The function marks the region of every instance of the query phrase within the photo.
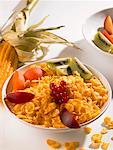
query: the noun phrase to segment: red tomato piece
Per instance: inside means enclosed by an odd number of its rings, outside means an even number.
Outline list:
[[[109,33],[105,30],[103,30],[101,31],[104,36],[113,44],[113,39],[111,35],[109,35]]]
[[[17,71],[15,71],[14,75],[13,73],[12,81],[13,91],[20,90],[24,89],[25,87],[25,80],[23,75],[21,75],[23,74]]]
[[[37,67],[33,68],[28,68],[24,74],[25,80],[31,80],[29,81],[36,80],[37,80],[43,76],[43,72],[41,68]]]

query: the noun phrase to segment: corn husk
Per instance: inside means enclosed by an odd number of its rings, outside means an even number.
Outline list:
[[[40,25],[42,25],[48,16],[46,16],[40,21],[38,23],[27,28],[26,27],[27,21],[29,17],[31,11],[33,7],[34,7],[38,0],[27,0],[27,3],[26,8],[23,9],[18,15],[11,29],[3,34],[3,38],[7,41],[16,49],[19,59],[20,62],[33,61],[39,60],[43,58],[47,54],[48,50],[48,45],[53,44],[64,44],[70,46],[75,46],[73,43],[49,31],[57,30],[65,26],[52,27],[46,28],[40,28]],[[40,56],[40,52],[41,50],[41,54]]]

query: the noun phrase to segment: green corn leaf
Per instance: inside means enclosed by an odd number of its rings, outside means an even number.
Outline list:
[[[44,23],[44,22],[48,17],[49,16],[45,16],[45,17],[38,22],[38,23],[31,26],[27,29],[27,31],[31,31],[37,28],[42,24]]]
[[[53,27],[40,29],[32,30],[33,31],[29,30],[31,31],[26,31],[26,33],[24,35],[25,37],[38,36],[39,32],[52,30],[56,30],[61,28],[65,26],[59,26],[57,27]]]
[[[45,31],[35,32],[34,31],[31,33],[30,34],[31,37],[36,37],[37,39],[40,43],[49,44],[53,44],[57,43],[62,44],[66,44],[72,46],[73,46],[73,43],[70,42],[65,39],[60,37],[61,36],[56,35],[53,33]],[[25,37],[29,35],[24,35]]]
[[[38,39],[36,38],[31,37],[27,37],[25,38],[19,39],[18,44],[15,45],[15,47],[21,50],[29,52],[35,49],[39,43]]]

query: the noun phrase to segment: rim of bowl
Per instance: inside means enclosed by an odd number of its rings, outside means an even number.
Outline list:
[[[88,20],[95,15],[102,12],[106,11],[110,9],[113,9],[113,7],[108,7],[108,8],[100,10],[94,13],[87,17],[85,21],[82,25],[82,32],[84,39],[94,47],[95,47],[96,50],[106,55],[113,57],[113,54],[112,54],[108,52],[106,52],[101,49],[95,45],[92,41],[92,38],[90,42],[89,39],[87,37],[85,30],[87,24],[87,20]]]
[[[106,86],[109,88],[107,88],[109,96],[108,94],[108,100],[105,105],[102,109],[102,111],[94,118],[88,121],[81,124],[79,125],[81,125],[80,128],[60,128],[46,127],[39,125],[35,125],[27,122],[19,118],[13,113],[10,110],[7,105],[5,101],[6,92],[7,86],[11,78],[15,71],[8,77],[3,86],[2,91],[2,101],[5,108],[11,116],[23,123],[29,126],[41,129],[48,130],[57,131],[61,131],[76,130],[81,128],[93,122],[99,118],[107,109],[111,101],[112,97],[112,92],[111,87],[109,83],[102,73],[101,73],[97,70],[89,65],[85,64],[89,69],[94,71],[97,75],[98,74],[99,77],[96,78],[102,77],[101,78],[105,81],[103,82],[106,82]],[[22,70],[38,62],[33,62],[29,64],[23,66],[18,69],[17,70],[17,71]],[[43,60],[39,62],[37,63],[41,63],[46,61],[48,60]],[[60,58],[55,58],[58,59]],[[99,80],[102,82],[100,79]],[[52,60],[51,58],[50,60]]]

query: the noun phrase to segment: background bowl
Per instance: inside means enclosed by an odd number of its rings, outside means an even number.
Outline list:
[[[95,60],[96,62],[96,59],[100,59],[100,63],[97,64],[95,63],[97,66],[96,68],[100,68],[99,69],[106,77],[111,85],[111,86],[113,90],[113,80],[112,76],[113,72],[113,54],[112,54],[105,52],[96,46],[92,41],[96,33],[98,28],[104,26],[104,21],[106,16],[110,15],[113,19],[113,8],[109,8],[104,10],[103,10],[96,13],[92,15],[87,19],[83,25],[82,30],[84,38],[92,45],[92,49],[98,53],[99,53],[98,58],[95,58]]]
[[[13,73],[6,81],[4,84],[2,91],[2,97],[3,103],[7,111],[10,116],[11,117],[15,118],[19,120],[27,125],[32,127],[33,128],[41,129],[46,131],[53,132],[65,132],[74,130],[76,129],[64,128],[48,128],[36,125],[33,125],[24,121],[23,120],[16,117],[10,110],[7,105],[5,101],[6,94],[11,91],[11,86],[10,81],[12,77]],[[101,110],[101,112],[98,116],[91,120],[82,124],[81,123],[81,127],[82,127],[89,124],[95,120],[102,115],[107,108],[111,100],[112,96],[111,88],[108,82],[104,76],[99,72],[95,69],[87,65],[86,65],[89,70],[99,79],[106,88],[108,91],[108,100],[105,104]],[[31,64],[30,65],[26,65],[18,69],[18,71],[22,72],[23,74],[25,71]],[[31,63],[34,64],[36,63]],[[41,62],[43,62],[42,60]]]

